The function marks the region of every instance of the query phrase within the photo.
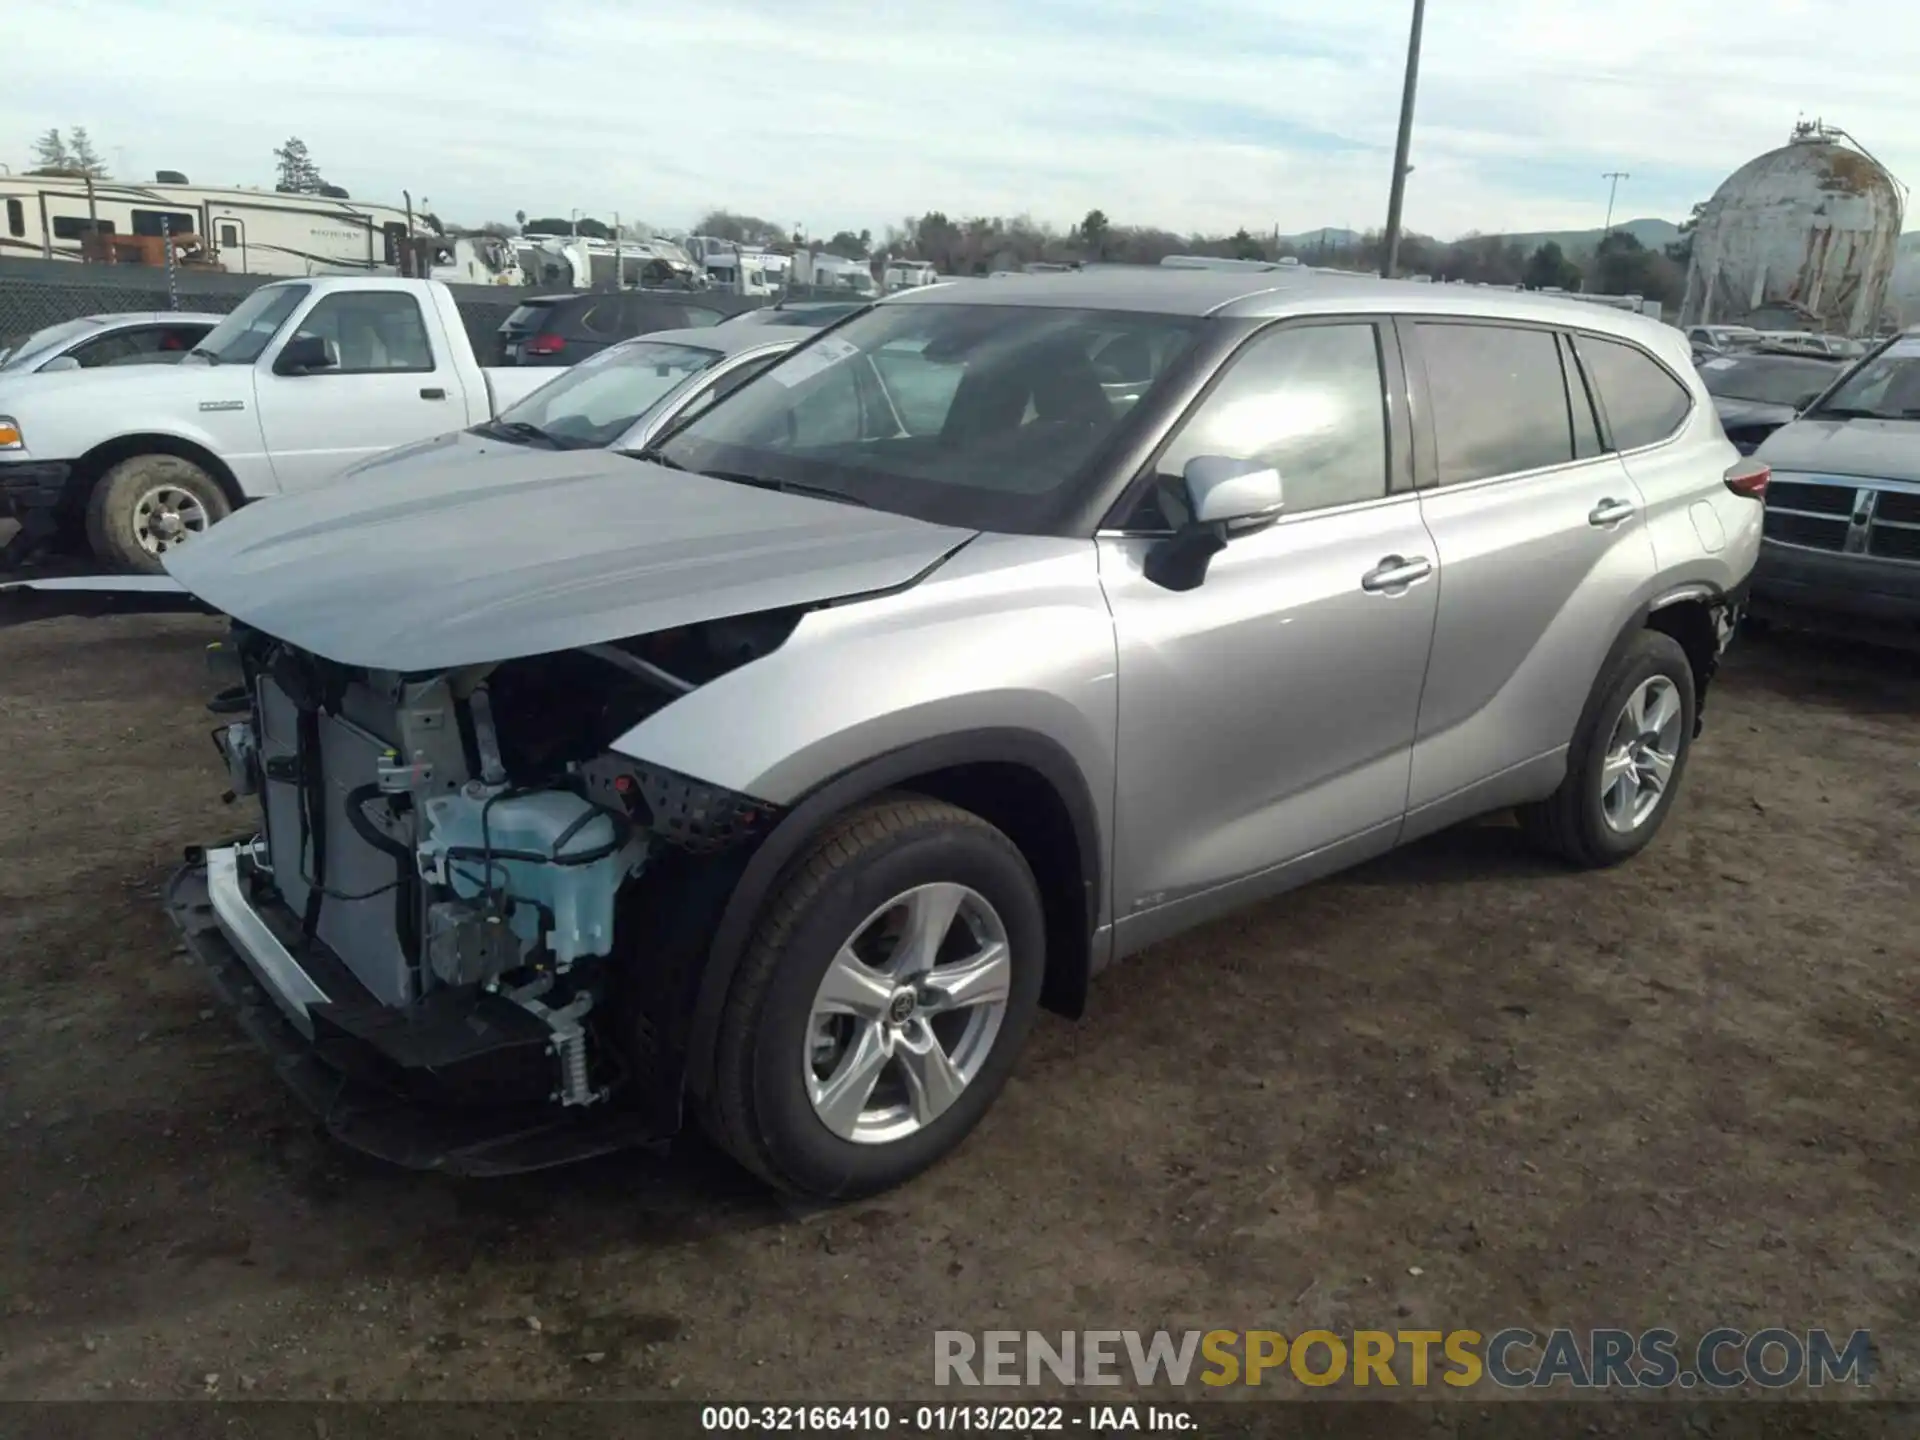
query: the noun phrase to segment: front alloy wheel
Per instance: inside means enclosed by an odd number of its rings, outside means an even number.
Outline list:
[[[849,1198],[890,1188],[934,1163],[963,1140],[1003,1088],[1037,1013],[1045,962],[1045,925],[1038,887],[1023,854],[1004,833],[971,811],[916,795],[891,794],[837,819],[812,839],[764,905],[761,923],[730,985],[716,1038],[714,1071],[702,1100],[703,1119],[719,1144],[760,1177],[789,1192],[817,1198]]]
[[[914,888],[877,908],[836,953],[814,997],[807,1062],[807,1088],[816,1114],[834,1135],[859,1144],[883,1144],[909,1136],[946,1113],[980,1071],[992,1049],[1006,1015],[1012,969],[1004,924],[985,898],[962,884],[934,883]]]

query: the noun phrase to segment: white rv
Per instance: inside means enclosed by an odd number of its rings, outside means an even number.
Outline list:
[[[610,240],[568,235],[526,235],[511,240],[518,268],[526,284],[549,289],[634,288],[694,288],[703,283],[703,274],[683,248],[661,238]]]
[[[0,175],[0,257],[80,260],[83,238],[92,230],[112,236],[195,237],[191,254],[233,273],[288,277],[396,270],[406,238],[434,235],[422,216],[400,208],[320,195],[288,194],[257,188],[196,186],[168,181],[149,185],[30,175]]]
[[[889,293],[900,290],[919,287],[936,283],[938,276],[935,268],[930,262],[900,259],[893,259],[888,262],[883,273],[883,289]]]

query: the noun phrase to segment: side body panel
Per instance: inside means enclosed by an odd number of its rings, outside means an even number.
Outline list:
[[[1368,592],[1362,578],[1389,558],[1426,559],[1434,554],[1414,495],[1407,494],[1335,511],[1306,514],[1232,541],[1215,557],[1203,585],[1183,593],[1162,589],[1141,572],[1146,551],[1156,542],[1143,536],[1101,539],[1102,578],[1114,611],[1120,670],[1118,837],[1115,856],[1117,948],[1125,952],[1293,883],[1284,866],[1362,835],[1389,846],[1406,807],[1410,752],[1435,615],[1436,587],[1431,576],[1393,591]]]
[[[1644,603],[1655,576],[1654,550],[1638,511],[1638,495],[1618,457],[1608,455],[1562,468],[1423,492],[1420,503],[1440,555],[1440,600],[1429,683],[1421,707],[1409,798],[1411,813],[1457,795],[1470,808],[1477,800],[1463,791],[1530,763],[1564,753],[1599,668],[1617,634]],[[1591,518],[1607,501],[1632,502],[1635,511],[1619,522],[1596,525]],[[1546,791],[1558,783],[1556,764],[1533,774],[1547,776]]]
[[[976,730],[1024,729],[1065,750],[1084,779],[1096,810],[1101,854],[1111,853],[1116,687],[1113,625],[1100,585],[1093,543],[1084,540],[982,535],[910,589],[813,611],[779,650],[706,685],[651,716],[613,744],[619,752],[768,801],[789,805],[853,766],[915,743]],[[1110,898],[1100,895],[1098,927],[1108,923]]]

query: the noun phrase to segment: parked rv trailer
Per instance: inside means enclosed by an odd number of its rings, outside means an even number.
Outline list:
[[[324,195],[293,194],[243,187],[204,187],[178,183],[135,184],[35,175],[0,175],[0,256],[80,261],[86,236],[171,238],[184,256],[235,273],[268,276],[298,276],[397,270],[407,238],[434,235],[422,216],[401,208]]]

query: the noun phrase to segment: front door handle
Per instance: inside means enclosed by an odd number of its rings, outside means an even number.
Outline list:
[[[1361,578],[1363,590],[1376,593],[1401,589],[1430,575],[1433,567],[1431,561],[1424,557],[1405,557],[1391,554]]]
[[[1605,527],[1614,525],[1631,518],[1635,513],[1635,507],[1631,502],[1610,498],[1602,500],[1589,514],[1588,523],[1597,527]]]
[[[420,397],[427,400],[445,400],[447,391],[443,388],[434,387],[420,389]]]

